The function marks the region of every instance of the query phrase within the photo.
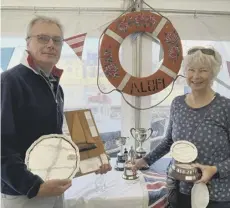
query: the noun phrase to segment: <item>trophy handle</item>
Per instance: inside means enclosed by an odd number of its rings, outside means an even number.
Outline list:
[[[135,132],[136,129],[135,128],[131,128],[130,131],[131,134],[134,139],[136,139],[136,138],[133,134],[133,129]]]
[[[150,128],[147,130],[151,132],[146,140],[148,140],[151,136],[153,132],[153,130],[154,129]]]

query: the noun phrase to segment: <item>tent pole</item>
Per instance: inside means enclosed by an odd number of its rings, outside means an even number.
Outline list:
[[[137,35],[136,39],[133,45],[133,75],[137,77],[141,77],[142,65],[142,35]],[[135,117],[135,128],[141,128],[141,111],[136,109],[134,109],[135,114],[134,119]],[[141,11],[143,6],[143,4],[142,0],[136,0],[135,3],[135,10],[137,11]],[[138,108],[141,108],[141,97],[135,96],[134,99],[135,106]],[[135,138],[135,151],[139,145]]]

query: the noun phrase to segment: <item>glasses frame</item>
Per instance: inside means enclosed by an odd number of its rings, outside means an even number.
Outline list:
[[[206,55],[210,55],[214,56],[215,59],[215,51],[213,49],[209,48],[195,48],[190,50],[186,53],[189,55],[191,55],[198,51],[200,51],[204,54]]]
[[[50,40],[51,38],[53,42],[53,43],[58,46],[62,46],[63,44],[64,39],[63,38],[59,36],[55,36],[53,37],[48,35],[40,34],[38,35],[32,35],[27,37],[26,40],[30,39],[31,38],[36,37],[38,42],[42,44],[48,44]],[[43,42],[40,38],[42,37],[46,37],[47,39],[45,42],[43,39]],[[60,37],[60,42],[56,42],[58,41],[54,38],[57,38]]]

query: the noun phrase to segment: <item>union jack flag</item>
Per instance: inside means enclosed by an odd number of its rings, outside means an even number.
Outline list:
[[[72,48],[75,53],[80,59],[81,60],[82,60],[82,56],[84,44],[87,33],[82,33],[84,34],[75,35],[77,36],[70,37],[66,39],[63,40]]]
[[[144,171],[143,174],[146,186],[146,188],[148,192],[148,199],[149,197],[148,206],[150,208],[165,208],[166,204],[166,196],[167,192],[166,185],[166,175],[162,174],[155,173],[151,171]]]

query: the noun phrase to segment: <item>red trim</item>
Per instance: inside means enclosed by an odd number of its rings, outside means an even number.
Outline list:
[[[64,39],[64,41],[72,40],[73,39],[81,37],[86,36],[87,33],[83,33],[85,34],[82,34],[74,36]]]
[[[54,66],[51,73],[52,73],[52,75],[57,77],[60,78],[63,72],[63,70],[58,68],[55,66]],[[28,64],[32,69],[36,70],[36,69],[32,56],[28,54],[27,59],[26,59],[28,63]]]
[[[36,69],[35,66],[34,62],[32,58],[32,56],[28,55],[27,58],[28,65],[35,70]]]
[[[84,45],[84,41],[82,42],[75,43],[71,45],[70,44],[71,48],[74,48],[72,49],[80,47]]]
[[[63,72],[63,70],[58,68],[55,66],[54,66],[52,70],[52,75],[60,78]]]

